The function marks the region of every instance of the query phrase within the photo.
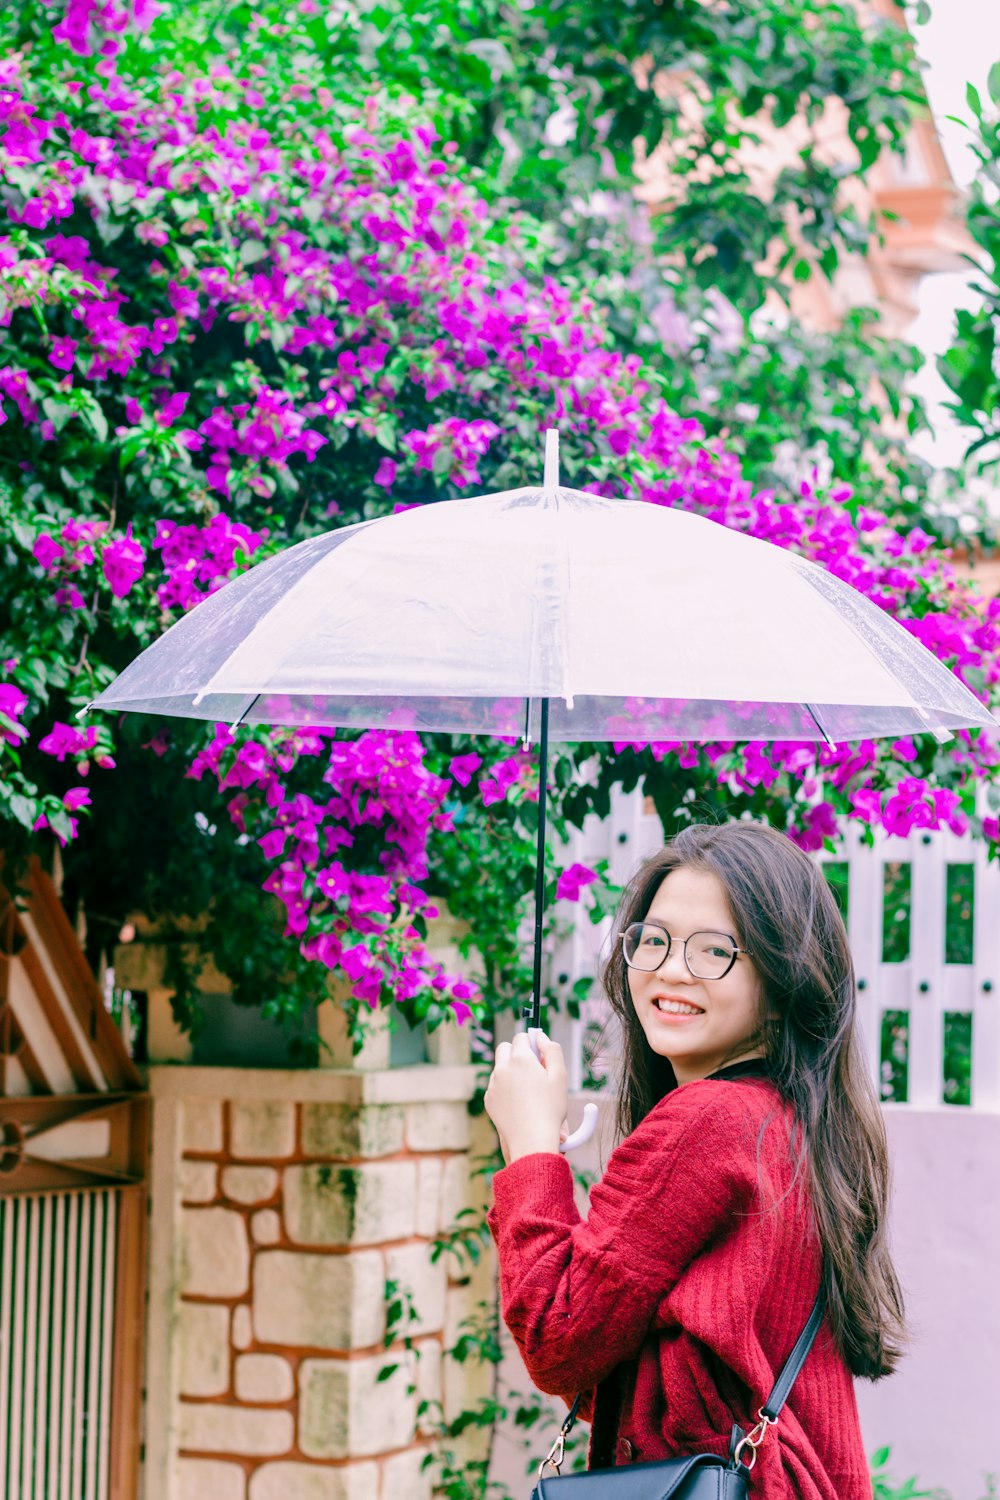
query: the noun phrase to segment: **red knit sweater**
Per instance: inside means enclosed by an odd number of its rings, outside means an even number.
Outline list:
[[[821,1254],[797,1190],[784,1196],[793,1179],[788,1150],[790,1113],[764,1077],[690,1082],[667,1095],[611,1155],[604,1176],[592,1190],[586,1221],[575,1207],[571,1170],[565,1157],[551,1152],[525,1156],[496,1174],[489,1224],[498,1249],[503,1315],[537,1387],[571,1401],[582,1390],[581,1415],[591,1422],[590,1469],[706,1451],[726,1456],[733,1423],[749,1428],[808,1317],[819,1288]],[[824,1322],[776,1427],[769,1431],[751,1478],[751,1494],[771,1500],[872,1500],[851,1375]]]

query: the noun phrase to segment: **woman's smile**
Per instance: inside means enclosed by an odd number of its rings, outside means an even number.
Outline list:
[[[653,1007],[660,1019],[668,1021],[691,1020],[696,1019],[705,1014],[704,1008],[678,997],[670,996],[660,996],[653,999]]]

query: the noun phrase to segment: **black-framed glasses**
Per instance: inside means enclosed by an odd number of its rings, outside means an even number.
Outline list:
[[[693,977],[705,980],[721,980],[729,973],[740,954],[751,956],[747,950],[741,949],[731,935],[713,931],[700,931],[690,935],[683,943],[683,954],[686,966]],[[652,973],[660,968],[671,952],[673,940],[667,929],[656,922],[636,922],[625,928],[621,938],[625,962],[630,968]]]

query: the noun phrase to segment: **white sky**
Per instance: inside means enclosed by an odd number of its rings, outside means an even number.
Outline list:
[[[986,81],[990,66],[1000,59],[1000,6],[993,0],[932,0],[932,18],[924,27],[913,27],[921,57],[927,65],[924,75],[929,101],[952,172],[959,186],[966,186],[974,174],[976,161],[966,142],[970,133],[946,119],[950,115],[971,119],[966,100],[966,83],[973,82],[984,101],[989,102]],[[968,435],[938,403],[951,395],[933,367],[933,357],[944,352],[950,344],[956,307],[977,305],[964,273],[939,273],[922,279],[919,295],[920,313],[906,336],[923,351],[929,362],[914,384],[928,404],[935,433],[933,440],[924,436],[913,445],[931,461],[942,466],[958,463],[968,443]]]

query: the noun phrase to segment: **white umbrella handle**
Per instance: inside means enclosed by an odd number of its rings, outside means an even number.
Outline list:
[[[578,1128],[565,1141],[560,1144],[560,1151],[565,1153],[583,1145],[591,1139],[596,1128],[598,1117],[598,1105],[593,1102],[589,1102],[584,1105],[583,1119]]]
[[[583,1119],[579,1126],[565,1141],[560,1143],[560,1152],[565,1153],[583,1145],[591,1139],[596,1128],[598,1116],[598,1105],[592,1101],[584,1105]],[[541,1060],[537,1039],[537,1028],[529,1027],[527,1031],[530,1046],[535,1056]]]

